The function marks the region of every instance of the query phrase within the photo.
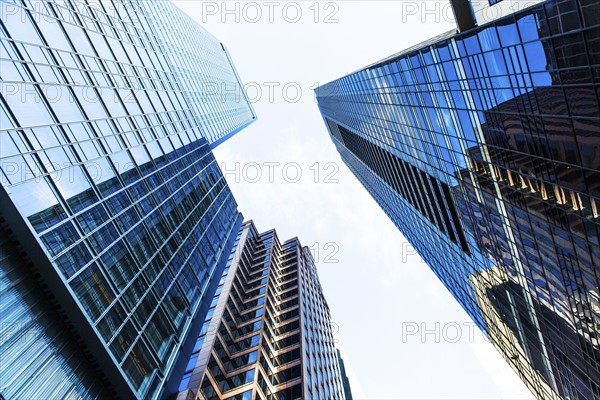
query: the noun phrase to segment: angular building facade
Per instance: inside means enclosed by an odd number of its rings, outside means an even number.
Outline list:
[[[205,400],[230,399],[256,400],[263,399],[345,399],[338,358],[334,345],[329,309],[322,292],[313,258],[308,247],[302,247],[296,237],[281,244],[274,229],[260,234],[250,220],[244,224],[238,235],[207,316],[180,384],[178,400],[200,399]]]
[[[346,371],[344,362],[339,349],[336,349],[341,371],[342,380],[344,391],[344,398],[347,400],[352,400],[353,398],[349,379]]]
[[[600,399],[600,269],[600,107],[600,5],[590,0],[549,0],[478,26],[477,17],[459,33],[449,32],[318,88],[316,97],[330,136],[347,165],[480,328],[488,336],[538,399]]]
[[[25,1],[1,2],[0,40],[2,45],[0,111],[0,202],[0,262],[1,300],[0,397],[8,399],[59,398],[156,398],[176,394],[181,376],[177,373],[185,368],[243,219],[210,149],[256,119],[225,47],[170,2],[125,1],[79,2]]]

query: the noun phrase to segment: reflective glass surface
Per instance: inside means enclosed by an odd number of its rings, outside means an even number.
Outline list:
[[[454,296],[539,398],[600,399],[600,358],[598,330],[600,319],[600,248],[599,243],[600,207],[600,59],[597,54],[600,42],[600,10],[596,1],[548,1],[460,34],[449,33],[318,88],[317,99],[329,133],[344,161]]]
[[[77,340],[73,332],[57,310],[53,307],[28,266],[28,261],[22,257],[21,250],[3,227],[0,231],[0,296],[2,300],[2,310],[0,314],[0,333],[2,340],[0,355],[1,396],[6,399],[35,399],[41,393],[50,394],[54,398],[109,398],[117,394],[109,392],[107,382],[100,378],[88,356],[71,344]],[[22,376],[28,376],[27,381],[23,380]]]
[[[34,1],[0,2],[2,19],[0,30],[2,91],[0,95],[0,169],[3,198],[17,211],[7,219],[22,221],[33,241],[14,234],[44,255],[33,262],[51,266],[57,279],[46,285],[52,294],[60,286],[72,299],[102,345],[94,352],[106,352],[110,365],[100,360],[102,370],[116,370],[138,398],[156,398],[170,375],[185,339],[190,335],[194,320],[201,312],[214,275],[220,273],[222,255],[227,253],[242,221],[237,206],[210,149],[252,122],[255,115],[241,88],[241,83],[225,47],[169,1],[100,1],[85,2]],[[6,393],[36,393],[25,398],[54,398],[53,382],[35,388],[29,370],[2,363],[12,378]],[[79,377],[75,364],[72,381],[93,382],[92,372],[82,369]],[[88,392],[80,388],[72,392],[84,398],[94,398],[95,386],[91,385]],[[79,351],[74,343],[60,357]],[[60,296],[53,301],[60,307]]]

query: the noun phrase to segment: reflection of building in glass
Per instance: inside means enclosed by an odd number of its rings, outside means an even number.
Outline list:
[[[540,399],[556,397],[575,399],[600,398],[599,330],[600,324],[600,252],[599,239],[600,211],[600,117],[597,73],[600,63],[596,50],[600,45],[600,11],[594,1],[549,1],[461,33],[451,32],[318,88],[317,97],[328,131],[342,158],[438,276]]]
[[[524,300],[524,291],[516,285],[499,269],[490,269],[473,275],[472,280],[473,286],[487,326],[494,327],[494,333],[491,337],[493,343],[514,367],[518,375],[529,388],[541,398],[552,400],[561,399],[548,383],[552,377],[545,357],[541,356],[546,350],[541,340],[535,325],[538,321],[532,321],[533,315],[526,311],[530,307]]]
[[[593,399],[595,395],[587,383],[589,373],[593,373],[595,361],[599,359],[600,353],[597,344],[572,329],[563,318],[558,318],[551,309],[534,298],[533,304],[528,303],[526,291],[511,279],[499,267],[473,275],[472,282],[488,326],[494,326],[494,333],[491,337],[493,343],[514,367],[517,373],[528,387],[542,399],[556,399],[567,398],[575,393],[582,398]],[[572,348],[565,347],[565,337],[571,343],[577,346]]]
[[[42,2],[2,3],[2,92],[0,99],[2,129],[0,140],[2,258],[0,264],[2,286],[0,396],[7,399],[57,398],[154,398],[176,393],[184,369],[242,220],[235,202],[210,149],[254,120],[254,113],[241,91],[241,84],[224,46],[170,3],[106,1],[90,4],[78,2]]]
[[[323,296],[312,255],[307,247],[302,247],[296,237],[281,244],[274,230],[259,234],[251,221],[244,224],[238,235],[236,246],[232,250],[207,316],[180,385],[179,399],[201,398],[210,400],[227,398],[244,399],[340,399],[344,397],[339,365],[334,346],[328,305]]]
[[[595,212],[595,200],[567,187],[549,183],[537,177],[556,173],[559,182],[568,182],[572,187],[578,185],[569,162],[573,160],[564,150],[570,147],[575,137],[563,136],[556,138],[553,129],[547,129],[548,138],[557,140],[556,163],[515,150],[522,146],[522,130],[513,125],[505,131],[489,123],[482,126],[491,163],[491,170],[484,166],[479,148],[468,149],[468,160],[471,167],[460,172],[465,182],[465,201],[460,208],[467,214],[470,205],[478,203],[475,187],[479,187],[482,200],[474,209],[476,213],[469,223],[472,230],[477,233],[479,246],[505,268],[494,273],[486,271],[483,279],[478,279],[482,285],[495,285],[491,300],[498,314],[506,317],[506,321],[513,330],[523,330],[516,337],[526,341],[519,360],[512,356],[510,361],[520,365],[515,369],[521,373],[524,369],[523,361],[527,362],[545,378],[534,383],[542,387],[553,380],[561,396],[568,397],[575,393],[582,398],[595,398],[588,382],[590,376],[597,381],[596,363],[600,356],[597,323],[600,313],[599,294],[590,257],[572,247],[587,248],[585,241],[577,237],[586,236],[585,221],[597,219]],[[515,98],[485,114],[488,121],[494,120],[495,112],[502,124],[511,119],[515,104],[523,99]],[[509,241],[504,228],[495,190],[499,190],[514,240]],[[501,346],[505,355],[513,351],[508,344],[512,341],[505,336],[492,336],[495,344]],[[519,268],[527,279],[516,284],[519,279],[497,278],[503,271],[515,277]],[[525,291],[530,292],[533,312],[524,312],[527,308]],[[547,99],[546,87],[534,90],[535,95]],[[551,362],[538,358],[538,354],[544,354]],[[591,239],[598,241],[595,227]],[[598,193],[593,182],[590,191]],[[551,398],[550,393],[544,393],[544,398]],[[529,386],[532,377],[524,380]]]
[[[224,264],[224,251],[241,221],[235,202],[205,139],[200,139],[180,149],[181,158],[170,153],[98,184],[53,206],[29,216],[27,220],[33,231],[15,235],[21,241],[30,240],[29,245],[22,243],[29,259],[50,288],[50,293],[80,331],[76,335],[88,338],[80,346],[94,349],[93,356],[108,364],[106,369],[118,372],[108,360],[115,360],[127,382],[141,393],[153,394],[170,373],[165,365],[173,364],[180,355],[182,344],[193,328],[192,319],[208,301],[205,295],[215,284],[213,277]],[[18,215],[18,208],[11,210],[10,200],[3,198],[7,219],[12,220]],[[19,357],[7,373],[29,360]],[[117,392],[122,392],[117,379],[109,376]],[[43,371],[52,375],[54,366],[51,362]],[[17,222],[10,225],[25,230],[27,224]],[[53,356],[40,349],[39,358]],[[31,376],[20,370],[18,377],[26,379]],[[39,240],[41,247],[36,249],[29,247]],[[18,349],[26,342],[15,341]],[[20,393],[16,384],[8,387]],[[23,332],[31,340],[38,339]],[[22,333],[14,331],[15,339]],[[66,283],[62,288],[58,279]]]

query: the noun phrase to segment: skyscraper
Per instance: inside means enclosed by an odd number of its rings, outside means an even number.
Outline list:
[[[329,309],[323,295],[310,249],[301,246],[296,237],[281,244],[274,229],[260,234],[250,220],[244,224],[238,235],[202,329],[180,385],[178,400],[231,398],[247,400],[262,399],[345,399],[338,358],[334,346]]]
[[[1,232],[0,247],[1,313],[0,396],[7,399],[58,398],[155,398],[176,392],[181,377],[176,374],[185,367],[243,219],[210,149],[256,119],[225,47],[170,2],[125,1],[79,2],[29,1],[1,2],[2,17],[0,26],[2,49],[0,109]]]
[[[600,249],[599,245],[600,205],[600,55],[600,5],[592,0],[550,0],[507,14],[498,15],[486,24],[481,24],[486,11],[461,0],[453,2],[461,32],[448,32],[318,88],[316,97],[328,131],[341,156],[359,180],[538,398],[600,399],[600,361],[599,344],[600,308]],[[490,7],[504,7],[500,1]]]
[[[340,366],[342,380],[344,391],[344,398],[347,400],[352,400],[353,398],[351,390],[350,382],[346,372],[345,365],[339,349],[336,349],[337,354]]]

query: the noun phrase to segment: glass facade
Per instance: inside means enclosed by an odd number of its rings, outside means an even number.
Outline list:
[[[599,342],[600,310],[600,248],[599,243],[600,207],[600,6],[593,0],[550,0],[458,34],[450,32],[318,88],[318,104],[331,137],[342,158],[373,197],[538,398],[600,399],[600,363]]]
[[[190,17],[166,0],[150,2],[148,1],[126,2],[129,14],[132,6],[148,23],[148,28],[153,32],[157,41],[157,46],[166,58],[171,72],[179,85],[186,104],[196,117],[194,121],[213,148],[245,127],[256,117],[226,47]]]
[[[339,349],[336,349],[337,354],[340,366],[341,376],[343,385],[344,393],[344,398],[347,400],[351,400],[353,399],[351,389],[349,378],[348,378],[345,367],[344,362]]]
[[[77,342],[73,328],[61,318],[60,313],[51,305],[49,297],[38,282],[28,265],[29,261],[20,254],[22,250],[3,226],[0,231],[0,293],[2,304],[0,311],[0,373],[1,397],[5,399],[36,399],[41,392],[46,394],[48,398],[83,398],[98,399],[109,398],[115,394],[107,390],[108,386],[102,379],[85,353],[71,343]]]
[[[297,239],[280,242],[274,230],[259,234],[250,220],[242,226],[213,300],[180,385],[179,399],[200,398],[209,400],[222,399],[256,400],[261,399],[344,399],[339,363],[335,350],[328,308],[322,293],[313,259],[309,249],[301,246]]]
[[[519,0],[465,0],[469,2],[472,8],[475,19],[477,25],[481,25],[514,13],[525,8],[544,1],[545,0],[529,0],[525,1]],[[454,1],[462,1],[460,0],[451,0]]]
[[[243,218],[210,149],[255,120],[254,112],[242,92],[241,84],[225,47],[170,2],[124,1],[79,2],[59,1],[2,2],[1,44],[0,161],[2,214],[3,254],[0,260],[2,302],[11,312],[2,314],[2,342],[0,393],[6,399],[57,398],[108,398],[117,393],[120,398],[155,398],[176,391],[180,375],[201,325]],[[19,254],[12,254],[7,243],[19,241]],[[58,335],[58,327],[64,325],[71,336]],[[39,286],[44,294],[34,294]]]

